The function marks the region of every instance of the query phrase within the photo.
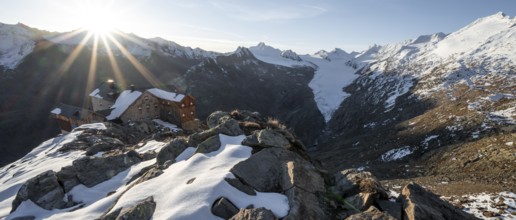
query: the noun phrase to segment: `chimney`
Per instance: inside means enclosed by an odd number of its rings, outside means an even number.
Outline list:
[[[131,84],[130,87],[131,92],[134,92],[135,90],[135,85],[133,84]]]

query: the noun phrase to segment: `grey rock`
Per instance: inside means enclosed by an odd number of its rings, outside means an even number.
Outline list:
[[[402,201],[404,212],[404,219],[410,220],[423,219],[445,220],[446,219],[462,219],[466,220],[473,219],[477,219],[477,218],[461,210],[456,208],[452,205],[442,200],[434,194],[425,190],[425,189],[420,186],[416,184],[408,184],[403,188],[400,196]]]
[[[314,166],[297,154],[282,148],[266,148],[253,155],[248,159],[239,163],[232,168],[231,172],[236,176],[244,183],[261,192],[279,192],[283,193],[288,197],[290,209],[289,215],[284,219],[316,219],[325,218],[326,214],[322,207],[325,206],[320,203],[320,199],[319,194],[325,191],[323,179]]]
[[[382,212],[375,207],[373,206],[372,206],[364,212],[352,215],[346,218],[345,220],[397,220],[397,219],[387,213],[383,212]]]
[[[209,153],[215,151],[219,149],[221,145],[220,139],[218,135],[216,135],[207,139],[198,145],[196,149],[195,153]]]
[[[75,166],[67,166],[65,167],[64,167],[58,172],[56,174],[57,177],[62,184],[65,193],[69,192],[72,188],[80,184],[79,180],[77,177],[77,172],[74,167]]]
[[[49,170],[34,177],[30,179],[22,185],[17,194],[12,204],[11,212],[14,212],[23,201],[30,200],[39,206],[47,210],[51,210],[55,208],[59,209],[64,208],[66,204],[63,200],[65,194],[59,183],[55,171]]]
[[[238,179],[226,178],[225,177],[225,181],[242,192],[243,192],[249,195],[256,195],[256,194],[255,190],[251,187],[247,185],[246,185],[239,180]]]
[[[277,219],[273,213],[269,210],[262,207],[261,208],[245,209],[240,209],[240,210],[237,214],[230,218],[230,220],[275,220]]]
[[[226,118],[228,119],[223,120],[221,124],[214,128],[214,130],[215,128],[217,133],[224,134],[230,136],[236,136],[244,134],[243,130],[240,127],[238,121],[235,121],[237,120],[230,118]]]
[[[131,207],[127,207],[122,209],[118,209],[112,212],[102,216],[98,219],[103,220],[148,220],[152,218],[154,212],[156,207],[156,203],[154,202],[153,197],[149,197],[144,200]]]
[[[158,154],[156,158],[159,165],[161,165],[165,164],[165,162],[170,160],[175,162],[175,158],[178,156],[188,147],[185,140],[183,139],[174,139],[166,146],[161,149]]]
[[[280,133],[276,131],[268,129],[263,129],[251,135],[246,137],[242,143],[243,144],[248,146],[257,147],[257,146],[265,148],[268,147],[275,147],[284,148],[288,149],[290,146],[290,142]]]
[[[379,197],[383,198],[387,198],[388,196],[385,190],[381,185],[377,179],[369,172],[359,171],[355,169],[348,169],[336,173],[334,176],[335,183],[335,187],[333,189],[336,194],[346,197],[354,195],[360,192],[376,193]]]
[[[361,193],[345,198],[348,204],[353,206],[353,208],[364,211],[366,210],[373,204],[374,200],[374,195],[373,195],[370,193]]]
[[[191,146],[196,146],[204,141],[209,138],[213,136],[218,134],[216,128],[214,128],[200,132],[195,133],[189,136],[188,139],[188,144]]]
[[[402,219],[402,203],[392,202],[388,200],[377,200],[379,199],[375,200],[375,203],[380,210],[389,214],[395,218],[398,219]]]
[[[84,157],[73,161],[73,165],[77,173],[77,177],[81,183],[88,187],[91,187],[99,183],[111,178],[120,172],[124,170],[137,163],[141,162],[141,159],[137,153],[133,151],[129,151],[128,153],[105,157]]]
[[[207,124],[209,128],[213,128],[219,125],[219,119],[225,116],[229,116],[229,113],[221,111],[217,111],[215,112],[214,112],[207,117]]]
[[[230,201],[226,198],[224,197],[220,197],[222,198],[217,199],[212,206],[211,211],[214,215],[220,217],[224,219],[228,219],[230,218],[239,212],[239,209]]]

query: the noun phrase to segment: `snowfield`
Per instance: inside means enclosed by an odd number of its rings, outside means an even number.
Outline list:
[[[105,129],[104,123],[84,125],[68,134],[46,141],[20,160],[0,169],[0,219],[11,219],[24,216],[34,216],[38,219],[96,219],[108,211],[112,211],[118,208],[132,206],[152,195],[157,205],[152,219],[220,219],[211,213],[211,207],[215,200],[221,197],[229,198],[239,208],[244,208],[250,205],[268,208],[279,218],[287,216],[289,209],[287,196],[277,193],[268,193],[256,192],[256,196],[251,196],[240,191],[226,182],[224,178],[235,178],[229,171],[234,165],[250,157],[252,148],[240,144],[246,136],[232,136],[219,135],[221,146],[217,151],[205,154],[199,153],[195,154],[195,148],[191,147],[187,148],[176,158],[176,162],[165,169],[163,174],[157,177],[132,186],[128,182],[144,168],[156,163],[156,159],[141,162],[119,173],[110,179],[89,188],[81,184],[74,187],[63,199],[66,200],[67,195],[71,195],[78,205],[64,209],[45,210],[29,200],[22,202],[15,212],[10,213],[13,200],[22,184],[31,178],[47,170],[59,171],[62,167],[71,165],[74,160],[85,155],[83,151],[75,151],[64,153],[57,152],[63,145],[72,141],[82,133],[81,128]],[[141,145],[137,152],[142,153],[153,151],[157,152],[168,143],[156,141],[150,141]]]

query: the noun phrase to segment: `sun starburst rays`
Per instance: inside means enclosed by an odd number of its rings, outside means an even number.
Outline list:
[[[57,70],[57,76],[62,77],[65,73],[69,72],[71,67],[78,58],[85,47],[90,49],[91,53],[88,72],[86,77],[85,95],[94,89],[95,83],[99,78],[98,68],[100,56],[108,59],[112,73],[112,75],[119,85],[126,88],[128,85],[126,78],[120,67],[119,62],[121,58],[126,58],[138,73],[152,86],[156,87],[161,85],[157,77],[130,52],[126,47],[127,43],[143,47],[149,47],[137,39],[118,30],[113,29],[107,32],[98,32],[92,29],[83,28],[75,31],[57,36],[50,40],[55,43],[63,43],[70,44],[75,46]],[[83,107],[89,106],[88,97],[84,96]],[[81,37],[80,34],[84,34],[84,37],[80,41],[72,38]],[[105,77],[104,72],[101,77]],[[118,53],[123,56],[117,56]],[[122,41],[119,40],[121,37]]]

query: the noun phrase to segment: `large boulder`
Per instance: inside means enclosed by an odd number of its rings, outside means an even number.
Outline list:
[[[230,218],[239,212],[239,210],[231,201],[224,197],[220,197],[222,198],[217,199],[212,206],[211,211],[214,215],[220,217],[224,219],[228,219]]]
[[[320,199],[319,195],[325,191],[324,181],[320,174],[314,166],[296,153],[280,148],[267,148],[255,154],[248,159],[239,163],[232,168],[231,172],[240,179],[243,183],[252,187],[258,191],[267,192],[278,192],[283,193],[288,197],[290,209],[289,215],[284,219],[316,219],[325,218],[326,213],[323,209],[324,205],[320,203]]]
[[[370,172],[360,171],[356,169],[348,169],[336,173],[334,176],[335,186],[331,189],[337,194],[346,197],[355,195],[360,192],[364,192],[376,194],[381,198],[387,198],[388,196],[385,190],[380,183]]]
[[[222,134],[230,136],[236,136],[244,134],[243,130],[240,127],[238,121],[237,121],[229,116],[226,116],[220,119],[219,120],[219,124],[214,127],[204,131],[195,133],[189,136],[188,140],[188,144],[192,146],[196,146],[209,138],[218,134]]]
[[[11,212],[14,212],[23,201],[30,200],[41,207],[47,210],[58,209],[64,208],[67,202],[63,201],[65,194],[64,190],[60,185],[57,177],[55,171],[49,170],[34,177],[30,179],[22,185],[17,194],[12,204]]]
[[[242,143],[242,144],[254,147],[258,146],[261,147],[265,148],[270,147],[276,147],[288,149],[290,146],[290,142],[280,133],[274,130],[268,129],[263,129],[251,135],[246,137]]]
[[[262,207],[263,208],[244,209],[240,209],[240,210],[237,214],[230,218],[230,220],[275,220],[277,219],[273,213],[269,210]]]
[[[387,213],[383,212],[382,212],[375,207],[373,206],[372,206],[364,212],[355,214],[348,217],[344,220],[397,220],[397,219]]]
[[[58,172],[56,174],[57,177],[61,183],[65,193],[69,192],[75,186],[80,184],[80,182],[78,178],[77,177],[77,172],[74,166],[67,166],[65,167],[64,167]]]
[[[410,220],[429,219],[437,220],[454,219],[472,220],[477,218],[456,208],[452,205],[442,200],[434,194],[425,190],[425,189],[420,186],[416,184],[408,184],[403,188],[400,196],[402,201],[404,212],[404,219]]]
[[[215,112],[214,112],[207,117],[207,124],[209,128],[213,128],[219,125],[220,123],[219,121],[221,118],[230,116],[229,113],[221,111],[217,111]]]
[[[156,203],[154,202],[153,197],[149,197],[133,206],[118,209],[108,214],[104,215],[99,218],[101,220],[148,220],[152,218],[154,212],[156,207]]]
[[[158,154],[156,159],[158,164],[161,165],[165,164],[165,162],[170,161],[175,162],[175,158],[181,154],[188,146],[185,140],[183,139],[174,139],[166,146],[161,149]]]
[[[99,183],[107,180],[111,178],[120,172],[124,170],[137,163],[141,162],[141,159],[137,153],[133,151],[129,151],[128,153],[111,156],[103,157],[83,157],[73,161],[73,165],[77,173],[77,177],[81,183],[88,187],[91,187]]]
[[[218,134],[207,139],[198,145],[196,149],[195,153],[209,153],[215,151],[216,151],[220,148],[221,144]]]

